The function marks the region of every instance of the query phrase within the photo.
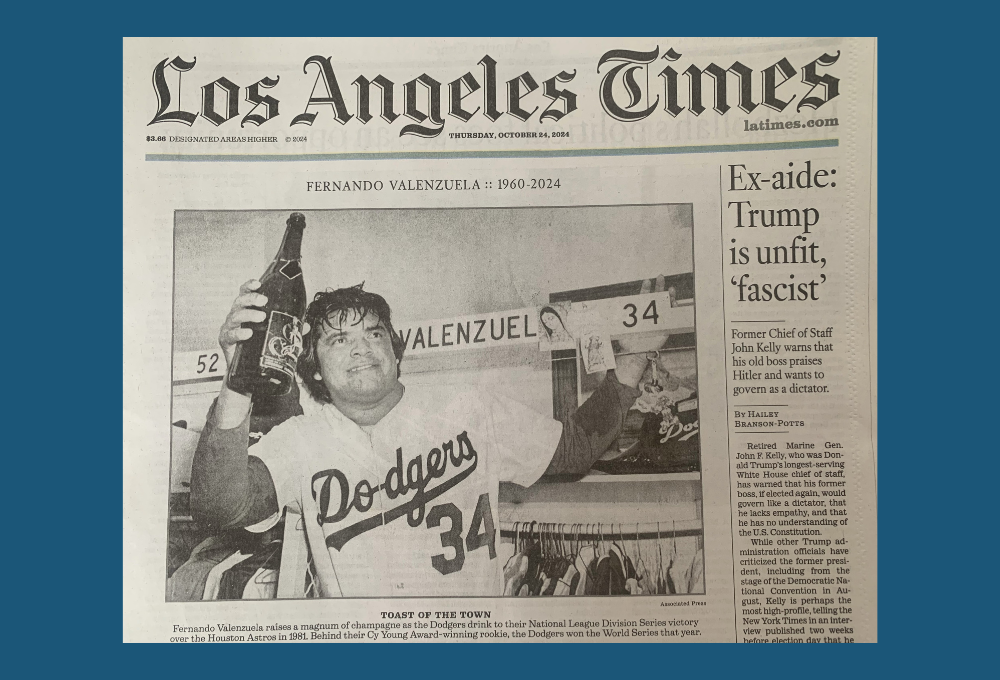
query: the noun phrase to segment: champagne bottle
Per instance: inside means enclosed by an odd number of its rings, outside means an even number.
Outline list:
[[[261,278],[261,286],[256,292],[266,296],[268,301],[263,310],[267,315],[263,322],[242,324],[253,331],[251,338],[237,344],[227,380],[228,387],[237,392],[258,397],[287,395],[294,381],[297,361],[302,351],[302,321],[306,308],[306,294],[301,266],[301,244],[305,223],[304,215],[292,212],[286,223],[286,230],[279,251]]]

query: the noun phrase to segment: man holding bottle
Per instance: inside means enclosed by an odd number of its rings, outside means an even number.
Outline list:
[[[297,415],[272,429],[247,453],[251,397],[225,385],[211,411],[197,449],[192,476],[192,510],[199,521],[218,529],[241,527],[262,531],[275,523],[286,505],[302,515],[322,597],[450,596],[501,595],[504,569],[497,558],[499,481],[511,481],[528,487],[545,474],[584,474],[618,436],[647,364],[643,355],[622,355],[595,393],[563,424],[475,384],[464,388],[405,386],[399,377],[404,345],[392,326],[390,307],[381,296],[356,287],[318,293],[305,314],[303,349],[297,368],[299,379],[322,408],[310,415]],[[267,301],[256,280],[244,283],[220,332],[220,344],[230,362],[238,344],[249,340],[254,331],[242,325],[263,323]]]

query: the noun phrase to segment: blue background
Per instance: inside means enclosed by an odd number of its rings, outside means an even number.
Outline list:
[[[908,4],[904,14],[877,10],[872,3],[826,3],[805,8],[762,4],[573,3],[456,5],[154,4],[68,10],[53,4],[10,10],[4,82],[8,212],[8,321],[8,489],[8,623],[26,675],[63,672],[166,677],[339,673],[382,676],[603,677],[832,675],[967,675],[992,637],[993,543],[989,486],[998,448],[982,432],[995,405],[992,389],[996,302],[985,304],[994,250],[991,180],[988,145],[968,140],[993,128],[987,91],[995,88],[991,65],[958,2],[928,11]],[[880,584],[879,645],[799,647],[616,645],[297,647],[121,646],[119,500],[117,330],[122,35],[320,33],[538,35],[667,33],[764,35],[806,33],[879,35],[879,202],[881,209],[879,275]]]

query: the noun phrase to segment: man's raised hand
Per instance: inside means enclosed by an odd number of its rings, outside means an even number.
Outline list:
[[[230,311],[219,332],[219,343],[227,361],[231,365],[237,343],[247,340],[252,336],[252,329],[243,327],[243,323],[258,323],[266,320],[266,314],[261,308],[267,304],[267,297],[255,292],[261,285],[260,281],[254,279],[246,282],[240,286],[239,294],[234,301]]]

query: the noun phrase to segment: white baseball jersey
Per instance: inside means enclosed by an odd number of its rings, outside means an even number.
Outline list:
[[[501,479],[527,486],[538,480],[550,462],[562,432],[561,424],[507,398],[449,388],[408,386],[396,407],[375,426],[363,429],[328,404],[314,414],[295,417],[274,428],[249,452],[265,462],[274,481],[280,508],[289,505],[302,513],[323,595],[353,597],[502,595],[502,566],[497,551],[499,544],[498,488]]]

